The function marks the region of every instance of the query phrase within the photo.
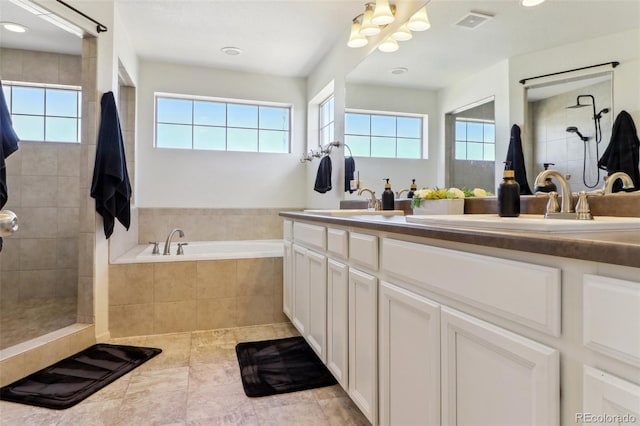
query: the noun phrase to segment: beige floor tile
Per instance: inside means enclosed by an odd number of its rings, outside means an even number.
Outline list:
[[[348,394],[344,390],[339,384],[335,384],[337,385],[323,387],[314,389],[312,391],[315,397],[319,401],[328,399],[339,398],[348,398]]]
[[[234,330],[236,337],[238,343],[242,342],[246,342],[266,340],[272,339],[276,338],[276,332],[272,324],[265,325],[261,325],[241,327],[235,328]]]
[[[250,400],[245,395],[241,384],[236,383],[214,386],[197,386],[189,389],[187,408],[187,420],[189,423],[198,422],[203,425],[205,420],[209,420],[214,424],[245,424],[253,422],[257,424],[257,418]]]
[[[269,407],[260,410],[255,409],[257,415],[262,426],[298,426],[302,425],[307,426],[323,426],[329,424],[323,413],[319,405],[316,401],[289,405]]]
[[[62,416],[62,412],[56,410],[52,410],[20,404],[1,401],[0,404],[0,425],[7,426],[33,426],[56,425]]]
[[[232,361],[236,362],[237,358],[235,350],[235,343],[234,345],[214,346],[203,346],[192,349],[191,352],[189,364],[193,366],[200,364],[213,364],[225,361]]]
[[[130,380],[134,372],[130,372],[124,376],[123,376],[97,392],[87,398],[87,402],[99,402],[115,400],[119,400],[123,399],[128,388]]]
[[[189,374],[189,367],[179,367],[177,368],[171,368],[145,371],[139,374],[132,376],[125,394],[125,399],[127,400],[139,398],[143,398],[149,395],[162,394],[166,392],[181,391],[186,391],[188,386]]]
[[[220,361],[214,364],[202,364],[192,365],[189,370],[189,390],[220,385],[224,385],[236,383],[240,383],[241,379],[237,360],[227,360],[225,361]]]
[[[193,348],[212,345],[219,346],[230,346],[234,347],[237,342],[235,332],[234,334],[234,329],[227,328],[223,329],[200,331],[192,332],[192,338],[191,347]]]
[[[348,397],[341,397],[339,398],[325,399],[318,401],[319,404],[325,416],[328,420],[328,424],[332,426],[367,426],[371,424],[362,413]]]
[[[113,425],[117,420],[119,411],[122,401],[120,400],[109,400],[111,401],[88,402],[83,404],[79,404],[66,410],[62,411],[62,415],[57,426],[75,426],[80,425],[103,426]]]
[[[167,392],[151,392],[142,396],[130,398],[126,397],[121,406],[118,417],[115,424],[124,426],[139,425],[157,425],[184,424],[186,421],[187,397],[187,390],[182,390]]]
[[[294,392],[270,396],[255,398],[250,398],[256,412],[265,410],[270,408],[288,405],[297,405],[316,402],[316,398],[311,390]]]

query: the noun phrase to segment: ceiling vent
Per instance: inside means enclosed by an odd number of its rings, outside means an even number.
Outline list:
[[[471,11],[461,18],[455,25],[467,29],[474,29],[488,21],[492,19],[493,15],[485,13]]]

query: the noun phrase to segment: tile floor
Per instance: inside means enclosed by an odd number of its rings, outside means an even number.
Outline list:
[[[294,336],[298,334],[290,323],[267,325],[159,335],[112,339],[110,343],[158,347],[164,349],[161,354],[70,409],[59,411],[0,401],[0,424],[14,426],[38,425],[136,425],[256,425],[275,426],[294,425],[298,426],[331,425],[340,426],[370,424],[339,385],[305,391],[259,398],[247,398],[243,390],[234,347],[238,342],[262,340]]]

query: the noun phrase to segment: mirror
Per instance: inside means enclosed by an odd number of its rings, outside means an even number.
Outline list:
[[[2,4],[2,20],[20,23],[28,28],[25,33],[11,33],[3,29],[0,41],[0,73],[7,103],[13,106],[13,113],[21,112],[22,124],[29,121],[29,128],[18,131],[18,120],[14,119],[14,126],[20,138],[19,150],[6,159],[8,192],[8,201],[5,207],[19,215],[19,231],[5,239],[0,257],[0,350],[7,348],[75,323],[78,318],[79,254],[81,148],[78,125],[82,108],[80,104],[82,80],[82,46],[83,40],[5,0]],[[45,105],[50,109],[56,109],[58,117],[36,112]],[[63,123],[74,122],[72,132]],[[55,101],[72,98],[70,102]]]
[[[570,176],[569,182],[573,192],[584,190],[589,191],[602,188],[606,172],[597,168],[597,163],[609,143],[614,115],[612,99],[613,84],[611,71],[570,79],[563,79],[544,84],[528,86],[525,93],[527,98],[525,133],[523,143],[534,147],[526,168],[533,178],[544,169],[545,164],[566,176]]]

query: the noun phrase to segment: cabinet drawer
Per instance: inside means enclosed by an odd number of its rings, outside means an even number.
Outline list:
[[[326,227],[304,223],[294,222],[293,231],[294,241],[295,241],[304,245],[319,249],[324,251],[326,248]]]
[[[496,315],[554,336],[560,336],[561,306],[561,269],[475,254],[386,238],[382,240],[381,269],[390,275],[420,287],[443,294]]]
[[[583,279],[584,295],[583,300],[583,314],[584,318],[583,337],[584,344],[592,349],[636,366],[640,366],[640,283],[594,275],[584,274]]]
[[[290,220],[286,220],[286,218],[283,222],[283,238],[286,240],[291,241],[293,237],[293,222]]]
[[[342,259],[346,259],[348,255],[348,238],[347,231],[344,230],[328,228],[327,231],[327,251],[331,254]]]
[[[360,265],[375,271],[378,269],[378,238],[376,236],[354,232],[349,233],[349,259],[354,262]]]

